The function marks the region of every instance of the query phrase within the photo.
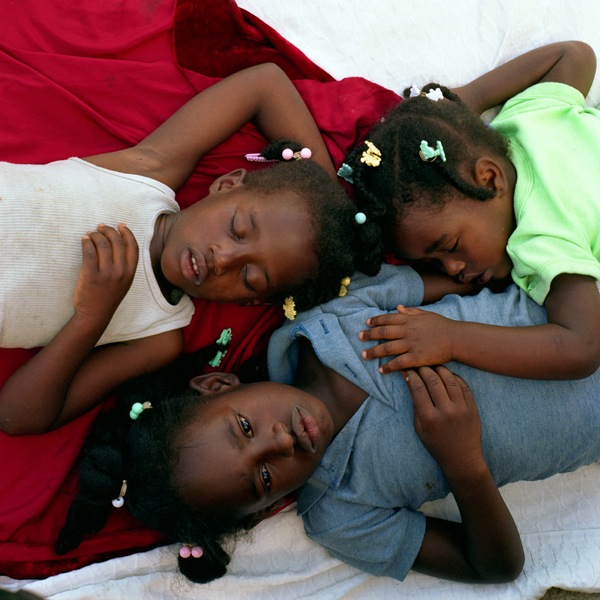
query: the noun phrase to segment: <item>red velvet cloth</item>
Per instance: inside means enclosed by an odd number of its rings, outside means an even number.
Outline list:
[[[51,1],[23,0],[0,3],[0,160],[25,163],[40,163],[72,156],[83,156],[128,147],[147,135],[194,94],[233,71],[262,61],[278,62],[291,76],[305,79],[296,83],[314,114],[337,165],[349,149],[363,138],[371,124],[399,98],[392,92],[359,78],[337,82],[264,23],[240,10],[233,0],[179,0],[119,0],[55,0]],[[0,434],[0,574],[19,578],[44,577],[104,559],[152,547],[163,542],[160,535],[139,525],[126,510],[115,510],[102,532],[85,540],[78,549],[58,558],[52,549],[77,485],[76,459],[98,409],[47,435],[13,438]],[[269,333],[282,322],[281,310],[270,307],[246,307],[218,305],[198,301],[193,321],[185,330],[186,350],[195,350],[213,342],[225,326],[233,329],[233,341],[221,368],[234,372],[252,354],[265,348]],[[243,162],[245,152],[258,152],[266,142],[250,124],[206,157],[177,197],[183,207],[204,197],[213,178],[239,167],[257,168],[256,164]],[[0,385],[15,369],[32,355],[32,351],[0,349]]]

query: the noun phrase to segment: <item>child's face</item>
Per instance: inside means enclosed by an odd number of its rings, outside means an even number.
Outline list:
[[[303,485],[317,467],[333,435],[333,424],[330,414],[322,402],[310,394],[287,385],[267,382],[248,385],[239,385],[231,390],[212,397],[199,413],[196,421],[190,424],[179,434],[177,442],[181,449],[177,466],[176,480],[185,499],[194,505],[229,508],[241,516],[256,514]]]
[[[483,286],[493,279],[504,279],[510,275],[512,264],[506,250],[507,241],[514,228],[512,207],[495,199],[485,201],[458,199],[450,201],[441,207],[421,206],[417,204],[407,210],[406,216],[395,228],[394,241],[397,253],[405,259],[437,263],[449,275],[464,283],[475,282]]]
[[[160,262],[162,274],[174,286],[194,297],[221,302],[257,304],[267,301],[276,293],[303,283],[317,267],[317,257],[313,249],[314,238],[310,218],[301,200],[291,192],[263,195],[242,185],[228,190],[212,193],[201,201],[173,216],[165,240]]]

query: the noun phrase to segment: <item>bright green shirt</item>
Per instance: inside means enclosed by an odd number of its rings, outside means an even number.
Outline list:
[[[584,98],[578,90],[561,83],[544,82],[535,85],[508,101],[499,114],[492,122],[491,126],[510,140],[512,161],[517,171],[517,180],[514,195],[516,228],[508,242],[507,249],[514,266],[511,277],[537,304],[543,304],[554,277],[564,273],[587,275],[600,280],[600,111],[596,108],[584,107]]]

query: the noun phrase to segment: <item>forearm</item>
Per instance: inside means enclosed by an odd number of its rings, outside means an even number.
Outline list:
[[[587,354],[589,350],[578,334],[560,325],[548,324],[525,327],[507,327],[457,321],[450,321],[450,332],[453,359],[485,371],[517,377],[537,379],[575,379],[589,376],[595,369]]]
[[[473,283],[465,284],[457,282],[456,279],[450,277],[442,273],[426,272],[419,271],[424,285],[424,291],[423,304],[430,304],[439,300],[446,295],[451,294],[457,294],[462,296],[469,295],[475,295],[483,288]]]
[[[267,139],[290,138],[311,149],[314,160],[320,163],[334,177],[335,173],[323,140],[311,114],[290,79],[276,65],[266,64],[243,70],[211,86],[191,100],[132,151],[103,156],[103,161],[110,160],[118,164],[125,160],[134,162],[138,153],[144,156],[142,164],[128,165],[128,169],[137,172],[144,168],[143,164],[146,160],[149,165],[147,174],[177,189],[183,184],[203,155],[232,135],[248,122],[254,121]]]
[[[595,60],[593,52],[587,45],[581,42],[567,41],[550,44],[528,52],[498,67],[467,84],[454,90],[468,106],[478,113],[498,105],[529,87],[541,81],[558,81],[567,83],[587,94],[593,80],[595,71]]]
[[[265,137],[270,140],[286,138],[299,142],[303,147],[308,147],[312,153],[312,159],[325,168],[332,177],[337,179],[336,172],[321,134],[311,113],[297,90],[282,71],[278,70],[272,72],[270,76],[274,79],[272,87],[280,91],[276,94],[271,94],[262,87],[263,101],[255,120],[257,125]]]
[[[11,434],[29,434],[42,433],[51,429],[61,413],[70,386],[79,369],[92,351],[107,325],[102,319],[98,320],[85,319],[75,314],[52,341],[12,375],[5,383],[0,391],[0,429]]]
[[[493,582],[511,581],[520,573],[524,560],[523,549],[519,533],[512,517],[484,461],[480,465],[457,477],[449,477],[448,481],[461,514],[464,552],[468,566],[464,575],[469,577],[468,570],[473,569],[473,578]]]

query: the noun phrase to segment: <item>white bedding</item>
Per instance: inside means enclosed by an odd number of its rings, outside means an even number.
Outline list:
[[[470,600],[491,598],[523,600],[539,598],[552,586],[589,592],[600,591],[600,465],[596,464],[541,482],[514,484],[502,489],[523,537],[527,560],[523,574],[513,584],[477,586],[453,583],[413,573],[402,583],[386,578],[373,578],[335,560],[305,537],[299,520],[291,510],[264,522],[237,546],[229,574],[221,580],[202,586],[191,584],[176,572],[176,546],[116,559],[37,582],[18,582],[0,576],[0,585],[14,589],[23,586],[51,600],[204,598],[212,600],[239,598],[291,600],[297,598],[331,599],[396,598]],[[594,0],[458,0],[452,3],[435,0],[379,0],[373,3],[357,0],[296,1],[238,0],[239,5],[260,17],[336,78],[358,74],[395,90],[436,79],[450,86],[462,84],[522,52],[551,41],[579,38],[591,44],[600,58],[600,1]],[[452,516],[455,512],[451,499],[430,505],[427,512]],[[588,96],[589,103],[600,104],[600,76]]]

